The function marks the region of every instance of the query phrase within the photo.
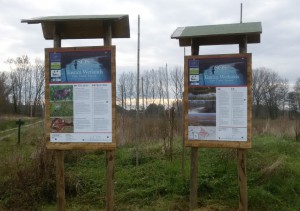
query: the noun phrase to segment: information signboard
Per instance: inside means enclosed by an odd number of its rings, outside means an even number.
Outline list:
[[[57,48],[45,49],[45,67],[46,91],[45,95],[46,103],[46,117],[47,147],[53,149],[112,149],[116,147],[115,134],[115,100],[116,96],[115,81],[115,46],[110,47],[87,47],[65,48]]]
[[[217,147],[240,148],[251,148],[251,58],[251,54],[231,54],[227,55],[185,56],[185,84],[184,97],[185,119],[185,145],[193,147]]]

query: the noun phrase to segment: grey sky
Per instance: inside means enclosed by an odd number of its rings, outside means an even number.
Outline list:
[[[131,39],[114,39],[113,44],[117,46],[117,72],[132,70],[136,71],[137,49],[137,17],[140,13],[141,21],[141,70],[162,67],[167,63],[170,68],[177,66],[183,67],[183,48],[179,47],[178,40],[169,39],[175,28],[182,26],[191,26],[236,23],[240,21],[240,3],[243,3],[243,22],[262,22],[263,31],[260,44],[252,44],[248,46],[248,52],[253,54],[253,68],[262,67],[267,67],[285,77],[293,84],[300,74],[298,69],[300,52],[300,15],[300,0],[294,0],[218,0],[174,0],[170,1],[158,0],[112,0],[108,1],[94,0],[66,0],[62,1],[56,0],[0,0],[0,72],[9,68],[3,63],[8,59],[27,54],[33,61],[36,57],[43,58],[44,48],[53,47],[52,41],[44,41],[40,24],[29,25],[20,22],[21,19],[27,19],[37,17],[57,15],[93,15],[116,14],[129,14]],[[211,54],[238,53],[238,46],[222,46],[200,47],[200,54]],[[103,40],[66,40],[62,42],[62,47],[77,46],[88,46],[103,45]],[[191,49],[186,49],[188,55]]]

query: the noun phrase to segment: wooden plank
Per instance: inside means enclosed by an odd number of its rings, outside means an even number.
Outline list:
[[[191,156],[190,175],[190,210],[192,210],[197,209],[198,205],[198,196],[197,192],[198,188],[198,178],[197,180],[198,172],[198,147],[191,147]],[[192,55],[198,55],[199,53],[199,48],[200,48],[198,44],[195,40],[192,40],[192,44],[191,49]],[[186,114],[188,114],[188,106],[187,108],[188,102],[188,98],[187,93],[185,90],[186,95],[185,96],[185,104],[184,112],[186,112]],[[187,88],[188,84],[188,77],[185,77],[185,85]],[[188,129],[186,128],[185,132],[188,133]],[[186,116],[186,125],[187,123],[187,115]]]
[[[235,148],[248,149],[252,147],[251,142],[244,142],[232,141],[228,143],[229,142],[223,141],[219,141],[211,142],[213,141],[195,140],[188,140],[190,141],[186,141],[185,144],[186,147],[192,147],[209,148]]]
[[[198,188],[198,181],[197,177],[198,173],[198,148],[196,147],[192,147],[191,150],[191,158],[190,177],[190,210],[193,210],[197,208],[198,204],[198,196],[197,192]]]
[[[116,144],[113,144],[91,143],[86,144],[88,143],[83,144],[79,143],[52,143],[48,142],[46,146],[47,146],[47,149],[62,150],[112,150],[116,148]],[[50,138],[49,139],[50,141]]]
[[[106,189],[106,209],[107,211],[111,211],[114,210],[114,178],[115,154],[115,150],[106,150]]]
[[[246,164],[246,150],[244,149],[237,149],[237,156],[238,162],[237,166],[238,170],[238,176],[239,196],[239,210],[246,211],[248,210],[248,196],[247,185]],[[252,114],[252,95],[251,90],[252,89],[248,88],[248,129],[247,133],[250,134],[250,137],[247,138],[251,138],[251,132],[251,127],[249,127],[249,123],[251,126]],[[239,45],[239,50],[240,54],[246,53],[247,51],[247,38],[248,37],[244,36]],[[247,74],[248,79],[247,83],[251,83],[247,85],[249,86],[247,87],[251,87],[252,72],[250,75],[248,71],[248,76]],[[251,70],[251,66],[247,68]]]
[[[57,204],[57,210],[61,211],[65,210],[65,191],[64,172],[64,151],[57,150],[55,151],[56,165],[56,184]]]
[[[247,211],[248,209],[248,203],[247,184],[246,165],[246,150],[244,149],[237,149],[237,153],[238,163],[237,167],[238,169],[238,177],[239,195],[239,210],[243,211]]]
[[[113,150],[106,150],[106,202],[106,210],[109,211],[113,211],[114,209],[114,181],[115,151]],[[114,122],[113,120],[113,138],[115,141],[116,137],[116,122],[115,120],[116,116],[115,111],[116,113],[116,84],[115,71],[114,74],[112,72],[112,100],[114,104],[112,108]],[[104,31],[105,29],[104,36],[104,46],[111,46],[112,40],[112,26],[110,22],[107,22],[104,26]]]
[[[65,210],[65,191],[64,172],[64,151],[55,150],[56,164],[56,181],[57,201],[57,210],[61,211]],[[61,40],[57,25],[56,27],[55,25],[53,34],[54,38],[54,47],[56,48],[60,48],[61,46]],[[48,101],[48,107],[49,109],[47,115],[46,115],[48,119],[46,119],[48,123],[47,125],[49,126],[49,132],[50,130],[50,109],[49,100]],[[49,95],[49,82],[46,78],[46,82],[48,91],[47,96],[50,100]],[[49,71],[47,71],[47,76],[49,80],[49,78]]]

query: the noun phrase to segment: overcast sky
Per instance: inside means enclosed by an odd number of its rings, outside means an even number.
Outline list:
[[[170,68],[177,66],[183,67],[183,48],[179,46],[178,40],[170,39],[171,35],[177,27],[209,25],[232,23],[238,23],[240,19],[240,3],[243,3],[243,22],[261,22],[263,31],[260,44],[248,44],[248,52],[253,54],[253,68],[266,67],[278,72],[280,76],[288,79],[291,84],[300,76],[299,68],[300,62],[300,0],[186,0],[174,0],[170,1],[158,0],[60,0],[0,0],[0,72],[9,69],[4,63],[7,59],[27,54],[33,61],[36,57],[43,59],[44,48],[53,47],[53,42],[44,40],[40,24],[31,24],[21,23],[21,19],[28,19],[38,17],[64,15],[90,15],[129,14],[131,39],[113,39],[113,45],[117,45],[117,73],[130,70],[136,71],[137,51],[137,21],[139,13],[141,20],[141,71],[153,68],[155,69],[166,65]],[[238,53],[238,45],[212,46],[200,48],[200,55],[209,54]],[[61,47],[80,46],[88,46],[103,45],[103,40],[64,40]],[[190,55],[190,48],[185,51]]]

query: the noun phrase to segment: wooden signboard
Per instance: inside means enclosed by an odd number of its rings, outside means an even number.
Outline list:
[[[185,145],[191,147],[208,147],[241,148],[251,148],[251,120],[252,115],[251,75],[251,54],[230,54],[226,55],[185,56],[185,70],[184,74],[185,84],[184,90],[185,132]]]
[[[98,149],[111,150],[116,148],[116,125],[115,121],[116,117],[115,111],[116,103],[116,87],[115,46],[107,47],[83,47],[61,48],[49,48],[45,49],[45,82],[46,86],[45,93],[46,113],[46,122],[45,126],[46,136],[46,145],[48,149],[67,150],[79,149],[82,150],[93,150]]]

